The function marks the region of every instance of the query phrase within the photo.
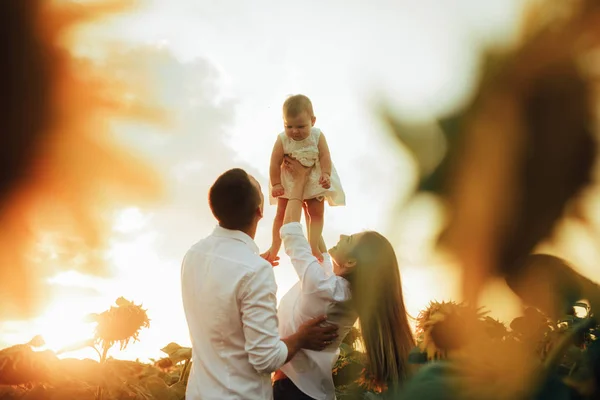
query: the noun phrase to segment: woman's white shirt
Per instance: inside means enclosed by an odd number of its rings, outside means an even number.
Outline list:
[[[291,361],[284,365],[281,369],[294,383],[299,389],[309,396],[319,400],[335,399],[335,388],[332,376],[332,369],[339,355],[339,345],[356,321],[357,317],[349,303],[351,296],[349,281],[334,274],[332,262],[328,254],[324,254],[324,260],[322,264],[312,255],[311,248],[298,221],[282,225],[280,232],[286,254],[290,257],[292,264],[300,280],[282,297],[278,311],[280,337],[286,337],[295,333],[301,324],[320,315],[328,315],[328,322],[338,325],[338,338],[324,350],[320,352],[303,349],[297,353]]]

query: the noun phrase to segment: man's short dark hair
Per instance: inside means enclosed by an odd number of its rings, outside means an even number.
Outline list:
[[[252,182],[247,172],[239,168],[235,168],[227,171],[219,176],[209,191],[209,204],[213,214],[223,228],[235,230],[241,230],[246,228],[251,225],[257,209],[260,204],[260,195],[257,188]]]

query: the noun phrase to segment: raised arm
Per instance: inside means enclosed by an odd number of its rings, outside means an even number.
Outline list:
[[[333,290],[333,286],[326,283],[333,278],[327,275],[321,265],[312,253],[310,246],[302,230],[300,223],[302,213],[303,193],[303,189],[310,169],[303,166],[296,160],[285,157],[285,166],[294,177],[295,183],[290,194],[284,217],[284,223],[281,229],[281,234],[286,254],[288,254],[302,284],[302,291],[305,293],[312,293],[325,290]],[[324,241],[322,245],[324,248]]]
[[[289,157],[284,157],[285,166],[291,173],[294,177],[295,183],[292,187],[291,191],[288,195],[288,203],[286,207],[284,218],[284,225],[293,222],[300,222],[303,211],[303,207],[302,207],[304,200],[303,196],[304,188],[309,172],[311,168],[304,167],[300,162]]]
[[[273,187],[281,183],[281,166],[284,159],[284,154],[283,145],[280,136],[278,135],[272,151],[269,173],[270,175],[270,180]]]

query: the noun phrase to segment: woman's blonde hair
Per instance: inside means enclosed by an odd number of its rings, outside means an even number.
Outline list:
[[[360,238],[350,254],[357,260],[356,266],[346,278],[350,281],[352,290],[352,303],[358,314],[362,337],[366,351],[369,371],[378,382],[384,384],[394,384],[403,381],[407,375],[408,354],[415,345],[415,341],[409,323],[403,297],[401,281],[397,259],[393,247],[387,239],[377,232],[367,231]]]

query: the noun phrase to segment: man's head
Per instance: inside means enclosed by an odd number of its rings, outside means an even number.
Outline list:
[[[209,191],[209,203],[212,213],[218,221],[220,226],[226,229],[248,231],[255,232],[258,221],[263,217],[263,210],[264,200],[259,183],[250,175],[242,169],[235,168],[227,171],[219,176]]]
[[[308,97],[300,94],[288,97],[283,105],[283,116],[285,132],[287,136],[294,140],[302,140],[309,136],[312,127],[316,123],[316,118],[314,115],[312,103]]]

